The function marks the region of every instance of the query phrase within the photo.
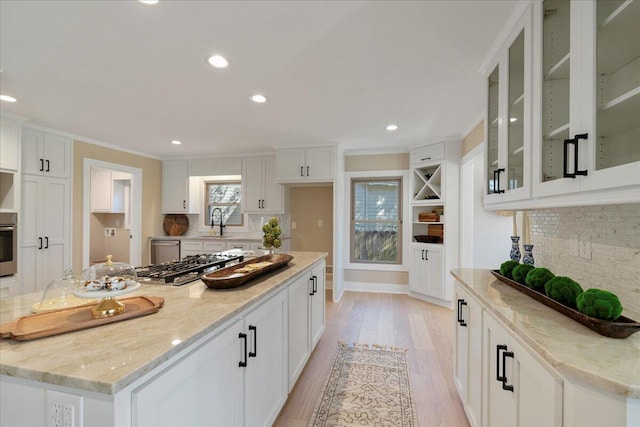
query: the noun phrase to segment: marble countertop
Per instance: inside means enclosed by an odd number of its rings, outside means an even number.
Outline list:
[[[328,255],[321,252],[291,252],[294,258],[287,266],[237,288],[228,290],[209,290],[201,280],[179,287],[146,284],[139,290],[126,296],[146,295],[162,297],[166,300],[159,312],[147,316],[41,339],[21,342],[5,339],[0,340],[0,374],[52,384],[107,394],[114,394],[211,332],[249,307],[274,294],[288,282]],[[5,323],[31,313],[32,304],[40,301],[42,292],[0,300],[0,322]]]
[[[486,269],[457,269],[450,272],[463,287],[543,359],[549,363],[559,374],[569,379],[573,379],[616,394],[636,399],[640,398],[640,332],[623,339],[610,338],[600,335],[579,323],[499,281]],[[624,310],[624,315],[635,320],[640,319],[639,314]]]

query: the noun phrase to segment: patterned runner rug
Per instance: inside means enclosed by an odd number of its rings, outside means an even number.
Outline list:
[[[323,390],[322,396],[314,411],[308,426],[312,427],[337,426],[390,426],[417,427],[417,421],[413,403],[406,357],[406,350],[393,347],[360,345],[350,346],[341,343],[329,378]]]

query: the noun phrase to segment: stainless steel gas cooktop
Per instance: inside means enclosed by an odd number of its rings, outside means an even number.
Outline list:
[[[198,279],[204,274],[225,267],[226,265],[243,261],[244,257],[240,255],[204,254],[185,257],[182,261],[171,261],[165,263],[136,268],[136,272],[138,277],[138,281],[142,283],[159,284],[179,286],[189,283]]]

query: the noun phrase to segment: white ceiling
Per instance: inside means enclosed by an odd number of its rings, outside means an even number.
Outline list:
[[[2,111],[25,116],[33,123],[164,158],[212,154],[239,154],[269,151],[274,147],[343,143],[348,149],[397,149],[450,136],[459,136],[479,118],[484,107],[482,76],[478,71],[514,6],[515,1],[167,1],[150,6],[132,0],[106,1],[24,1],[0,0],[0,90],[16,98],[18,103],[2,103]],[[226,70],[213,69],[205,60],[213,53],[223,54],[231,63]],[[248,98],[259,91],[270,99],[266,104],[254,104]],[[395,133],[384,130],[389,122],[400,125]],[[169,144],[172,138],[184,141],[180,147]]]

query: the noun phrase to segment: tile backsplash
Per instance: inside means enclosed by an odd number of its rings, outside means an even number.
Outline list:
[[[577,281],[585,289],[594,287],[608,290],[617,294],[624,308],[640,314],[640,204],[620,205],[560,208],[529,211],[530,232],[536,266],[549,268],[554,274],[568,276]],[[591,246],[591,259],[579,258],[579,242],[588,242]]]
[[[236,231],[231,227],[225,229],[225,234],[252,239],[258,239],[262,238],[262,227],[263,219],[267,220],[273,216],[279,217],[283,237],[290,237],[290,214],[262,215],[249,214],[245,216],[246,226],[242,228],[242,231]],[[207,234],[201,230],[200,217],[198,214],[187,214],[189,221],[189,230],[183,235],[186,237],[193,237],[205,235]],[[208,226],[204,228],[208,230]]]

